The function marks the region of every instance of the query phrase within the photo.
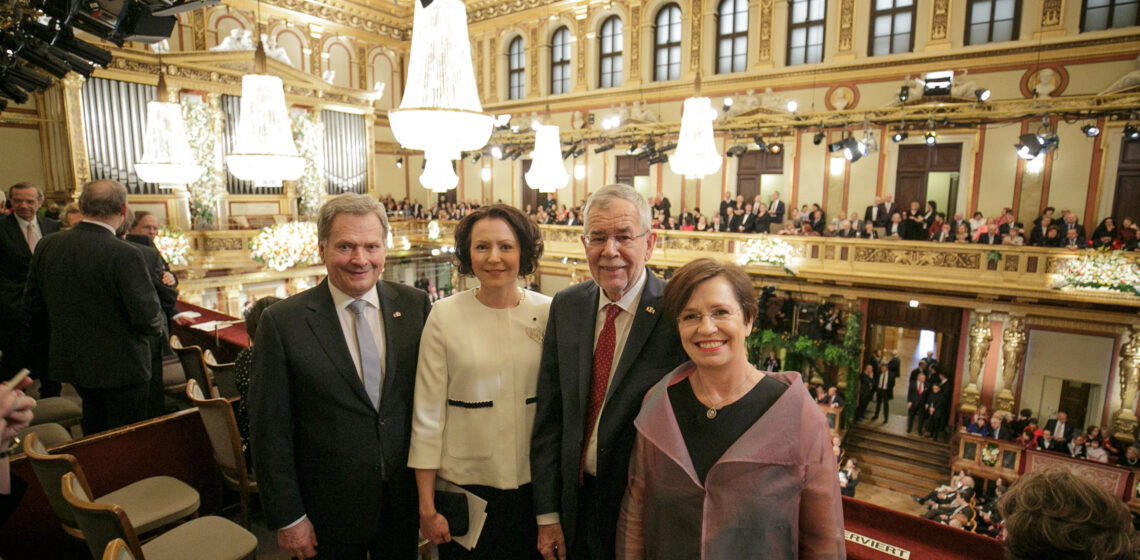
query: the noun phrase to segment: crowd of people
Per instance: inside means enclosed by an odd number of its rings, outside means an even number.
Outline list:
[[[1065,411],[1058,412],[1056,418],[1048,420],[1042,427],[1036,418],[1032,416],[1032,409],[1022,409],[1017,416],[999,411],[989,414],[983,404],[970,418],[965,431],[983,437],[1018,442],[1026,449],[1066,454],[1074,458],[1129,467],[1140,467],[1140,445],[1126,445],[1116,438],[1111,430],[1103,430],[1094,424],[1080,431],[1069,419]]]

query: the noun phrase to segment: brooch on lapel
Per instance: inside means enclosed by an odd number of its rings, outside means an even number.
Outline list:
[[[651,306],[647,306],[645,311],[652,315],[653,314],[655,314],[655,308]]]
[[[393,313],[393,317],[395,318],[399,318],[402,316],[401,312],[397,311]]]
[[[532,326],[525,329],[527,336],[533,340],[541,346],[544,340],[544,332],[536,326]],[[537,317],[532,320],[537,321]]]

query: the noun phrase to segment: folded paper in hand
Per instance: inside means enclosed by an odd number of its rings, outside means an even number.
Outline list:
[[[473,549],[477,543],[487,517],[486,510],[487,502],[481,498],[459,486],[441,479],[437,478],[435,486],[435,501],[437,511],[447,519],[452,541],[469,550]]]

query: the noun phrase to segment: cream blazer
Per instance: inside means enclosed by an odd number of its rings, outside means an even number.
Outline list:
[[[424,328],[421,340],[415,388],[411,443],[408,466],[415,469],[437,469],[440,477],[454,483],[483,485],[503,489],[513,489],[530,482],[529,449],[535,414],[537,377],[551,297],[527,290],[519,305],[511,309],[490,309],[476,299],[474,290],[468,290],[436,302]]]

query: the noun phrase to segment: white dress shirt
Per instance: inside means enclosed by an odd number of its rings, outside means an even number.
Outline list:
[[[439,477],[459,485],[477,484],[505,490],[515,489],[530,482],[530,443],[535,417],[537,380],[551,298],[540,293],[522,290],[523,296],[516,307],[505,309],[488,308],[475,297],[476,290],[468,290],[437,302],[427,320],[422,334],[416,378],[411,441],[408,466],[414,469],[438,470]]]
[[[593,344],[595,348],[605,323],[606,314],[603,308],[607,305],[612,303],[617,305],[623,310],[615,318],[615,349],[607,382],[606,399],[603,403],[586,449],[586,455],[584,465],[584,473],[591,475],[596,475],[597,467],[597,446],[598,432],[597,427],[605,413],[605,405],[608,400],[608,388],[621,358],[634,318],[648,274],[646,270],[642,268],[639,280],[616,302],[609,299],[599,286],[599,302],[595,327]]]

